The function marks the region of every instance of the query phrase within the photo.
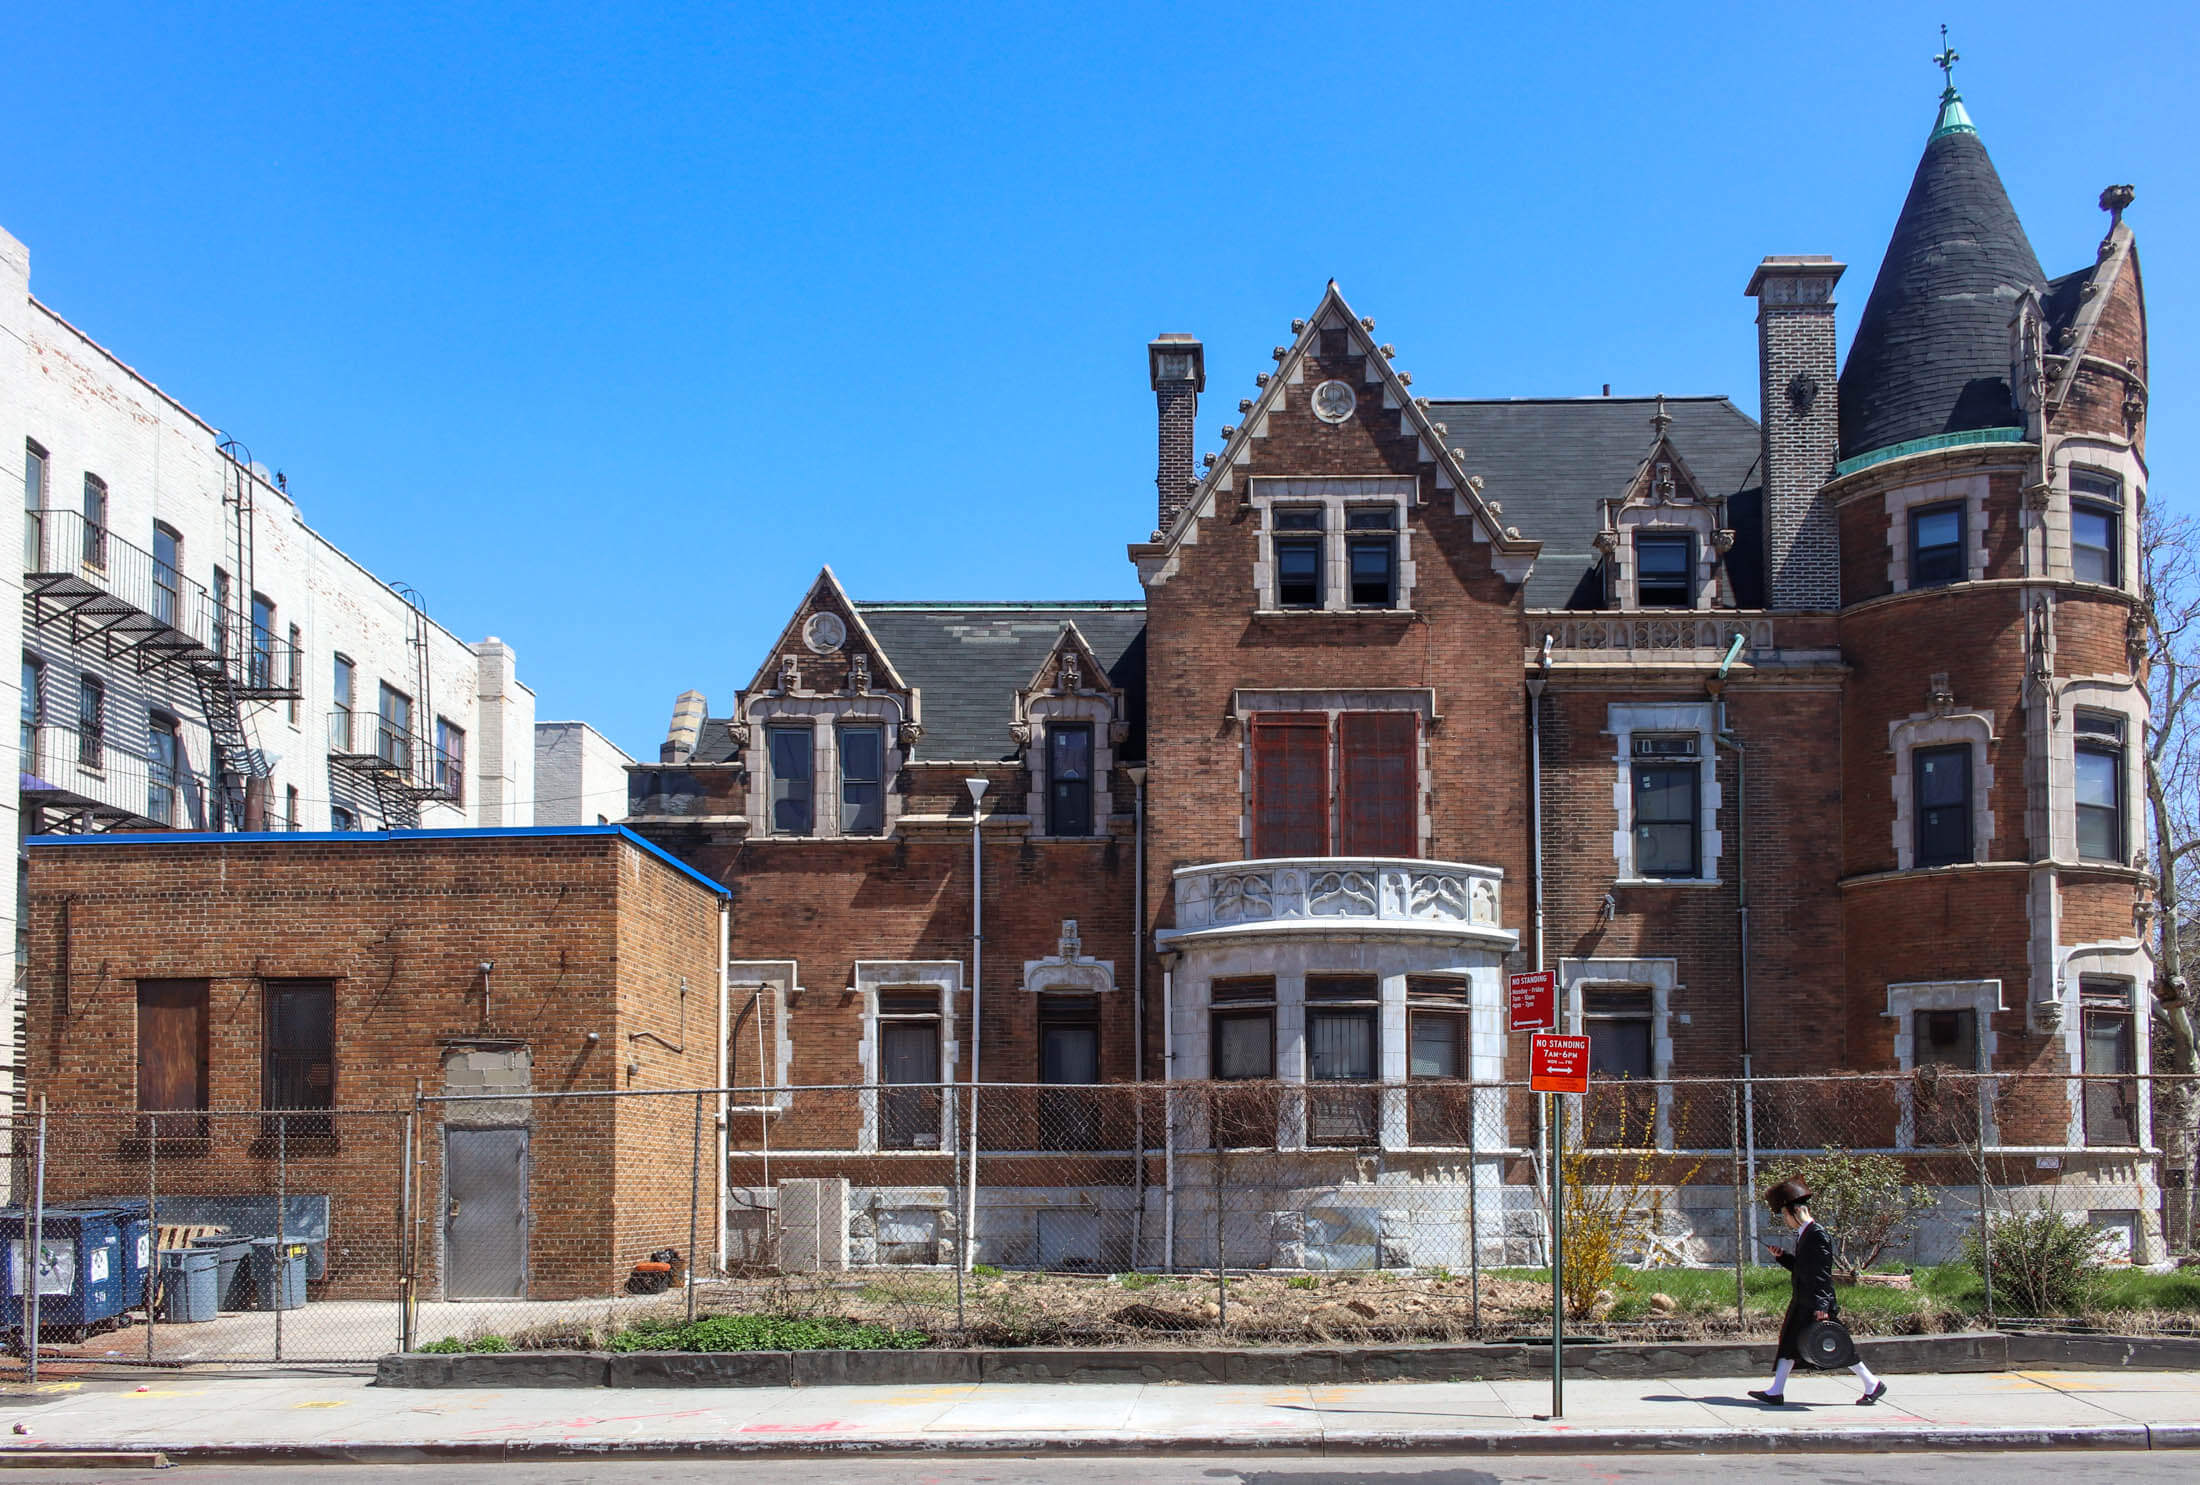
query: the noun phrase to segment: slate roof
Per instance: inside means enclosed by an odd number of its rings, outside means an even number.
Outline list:
[[[1447,427],[1446,443],[1464,452],[1466,471],[1484,479],[1483,493],[1503,506],[1503,521],[1544,544],[1526,587],[1525,602],[1529,608],[1602,608],[1595,535],[1601,525],[1600,500],[1620,498],[1652,444],[1656,398],[1592,398],[1432,401],[1430,414]],[[1760,452],[1760,426],[1725,397],[1667,397],[1672,443],[1711,497],[1727,497],[1729,520],[1738,534],[1728,562],[1737,604],[1745,609],[1763,606]]]
[[[906,681],[922,693],[923,738],[915,754],[920,761],[988,761],[1013,757],[1016,751],[1010,732],[1016,693],[1026,686],[1054,646],[1065,624],[1074,622],[1115,685],[1124,690],[1131,735],[1118,756],[1143,758],[1145,615],[1142,602],[1105,603],[1005,603],[1001,604],[857,603],[856,609]]]
[[[2009,385],[2009,322],[2025,289],[2044,287],[2042,270],[1979,136],[1968,128],[1936,130],[1925,147],[1839,379],[1840,453],[1844,459],[1920,438],[1980,428],[2022,426]]]

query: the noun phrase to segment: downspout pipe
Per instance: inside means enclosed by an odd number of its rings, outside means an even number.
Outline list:
[[[964,779],[973,805],[971,845],[972,851],[971,969],[970,1082],[967,1179],[963,1234],[963,1271],[969,1273],[974,1266],[976,1245],[975,1217],[978,1168],[978,1090],[982,1041],[982,912],[983,888],[982,837],[982,801],[990,782],[981,776]]]
[[[726,1214],[725,1183],[729,1165],[729,1101],[728,1086],[730,1075],[730,900],[721,897],[720,904],[718,1027],[716,1053],[717,1081],[715,1126],[716,1130],[717,1175],[714,1184],[719,1191],[718,1210],[715,1221],[717,1262],[715,1272],[726,1273]]]
[[[1125,770],[1133,786],[1134,822],[1134,884],[1130,939],[1133,976],[1132,1016],[1133,1029],[1134,1139],[1135,1158],[1131,1253],[1133,1270],[1143,1266],[1143,1235],[1147,1166],[1144,1095],[1143,922],[1146,765],[1131,765]]]
[[[1730,729],[1723,691],[1731,669],[1746,648],[1746,636],[1736,634],[1707,689],[1716,707],[1715,742],[1735,754],[1737,773],[1736,826],[1736,855],[1738,976],[1741,1057],[1744,1097],[1744,1129],[1746,1176],[1751,1195],[1749,1210],[1750,1261],[1754,1262],[1759,1246],[1758,1205],[1754,1198],[1757,1182],[1755,1163],[1752,1022],[1750,988],[1750,915],[1747,867],[1747,750]]]
[[[1175,1175],[1176,1127],[1174,1119],[1175,1077],[1175,1058],[1173,1030],[1173,956],[1163,955],[1162,960],[1162,997],[1164,1092],[1164,1162],[1163,1269],[1175,1272],[1176,1179]]]

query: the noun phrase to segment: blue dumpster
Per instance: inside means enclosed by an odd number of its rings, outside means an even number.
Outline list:
[[[84,1329],[111,1320],[125,1310],[127,1264],[117,1210],[110,1208],[48,1208],[43,1215],[36,1252],[28,1264],[30,1214],[19,1207],[0,1209],[0,1243],[7,1245],[8,1277],[0,1298],[0,1323],[19,1330],[26,1324],[26,1269],[36,1276],[40,1328]]]
[[[141,1309],[146,1303],[151,1276],[153,1233],[151,1207],[147,1202],[94,1200],[49,1204],[46,1210],[49,1222],[54,1214],[87,1215],[113,1222],[117,1228],[122,1286],[121,1310]]]
[[[220,1254],[215,1250],[203,1248],[166,1249],[160,1253],[160,1319],[162,1323],[198,1323],[217,1319],[219,1304],[217,1285]]]
[[[302,1307],[306,1304],[307,1246],[304,1242],[278,1242],[272,1238],[253,1238],[250,1245],[250,1266],[255,1295],[254,1308],[262,1310],[288,1310]]]

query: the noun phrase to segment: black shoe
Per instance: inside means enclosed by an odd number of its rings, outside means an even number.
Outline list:
[[[1775,1407],[1784,1406],[1784,1394],[1758,1390],[1749,1390],[1748,1396],[1767,1406]]]
[[[1857,1399],[1857,1406],[1873,1406],[1887,1393],[1888,1388],[1886,1383],[1883,1379],[1872,1389]]]

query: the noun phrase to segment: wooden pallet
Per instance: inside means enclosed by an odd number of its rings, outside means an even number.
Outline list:
[[[160,1224],[157,1228],[157,1247],[162,1250],[190,1248],[198,1238],[213,1236],[227,1233],[229,1229],[217,1224]]]

